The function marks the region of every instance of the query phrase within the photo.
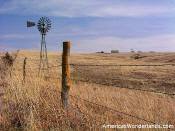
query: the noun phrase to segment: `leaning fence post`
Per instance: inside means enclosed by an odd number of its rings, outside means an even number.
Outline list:
[[[69,64],[70,48],[70,41],[66,41],[64,42],[63,43],[63,47],[62,62],[62,86],[61,97],[62,103],[64,108],[67,108],[68,106],[68,95],[70,88],[70,79],[69,68]]]
[[[26,71],[26,62],[27,58],[25,57],[23,65],[23,83],[25,83]]]

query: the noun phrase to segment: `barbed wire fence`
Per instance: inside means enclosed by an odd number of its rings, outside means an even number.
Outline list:
[[[78,64],[70,64],[70,66],[74,68],[81,67],[164,67],[175,66],[175,64],[167,64],[151,65],[101,65],[97,64],[99,65]],[[124,88],[132,90],[136,90],[146,92],[154,93],[158,94],[162,94],[171,96],[175,96],[175,94],[174,93],[170,93],[163,91],[165,92],[161,91],[157,91],[145,89],[135,88],[128,87],[126,86],[120,86],[110,85],[107,83],[95,82],[93,81],[91,82],[99,85],[110,86],[118,88]],[[29,72],[28,70],[33,71],[35,75],[36,70],[38,70],[38,68],[31,68],[30,66],[24,70],[23,68],[23,71],[24,72],[28,71]],[[88,80],[80,79],[78,79],[71,77],[71,80],[75,81],[84,82],[89,82]],[[49,69],[52,69],[57,70],[55,69],[60,68],[62,67],[61,63],[60,65],[49,66]],[[50,76],[46,76],[47,78],[54,79],[59,79],[61,80],[60,74],[59,76],[54,76],[56,77]],[[115,81],[117,79],[113,78],[110,78],[110,79]],[[14,69],[20,71],[22,70],[22,69]],[[76,74],[78,71],[80,70],[76,70]],[[27,76],[23,76],[25,80],[25,78]],[[28,62],[30,62],[34,61],[32,59],[31,61]],[[148,73],[148,76],[145,77],[150,77]],[[34,60],[36,61],[40,62],[38,60]],[[24,73],[25,75],[28,73]],[[160,78],[159,83],[161,80]],[[20,64],[19,62],[18,64]],[[30,65],[29,63],[28,65]]]
[[[91,104],[96,106],[101,107],[116,113],[127,116],[127,117],[131,117],[135,119],[139,119],[138,120],[146,122],[150,124],[159,124],[153,121],[148,120],[143,118],[141,118],[137,116],[126,113],[115,109],[113,109],[109,107],[95,103],[82,98],[78,96],[76,96],[69,94],[71,95],[69,95],[71,99],[74,99],[85,102],[86,103]],[[27,72],[29,73],[30,71],[30,77],[34,76],[36,74],[36,70],[39,68],[30,68],[32,67],[28,68],[30,67],[26,68],[26,70],[28,70]],[[145,91],[153,93],[159,93],[167,95],[174,96],[175,94],[170,94],[162,92],[149,91],[149,90],[136,89],[128,88],[129,89],[136,90]],[[61,65],[57,65],[59,66],[51,66],[48,68],[52,69],[56,70],[54,69],[62,66]],[[55,77],[49,76],[46,78],[55,79],[60,79],[61,81],[61,77]],[[84,65],[74,64],[69,64],[74,67],[75,66],[86,66]],[[106,122],[98,121],[100,120],[94,118],[96,122],[97,120],[100,124],[104,124]],[[80,112],[81,114],[88,115],[88,113]],[[101,67],[107,66],[111,66],[109,65],[97,65],[99,66],[103,66]],[[15,70],[22,71],[22,69],[21,69],[17,69]],[[82,82],[86,82],[88,81],[79,80]],[[94,65],[86,65],[87,66],[96,66]],[[158,65],[161,66],[167,66],[165,65]],[[94,117],[90,116],[88,116],[92,118]],[[59,91],[60,93],[62,92],[60,91]],[[117,66],[119,65],[114,65]],[[128,65],[123,65],[126,66]],[[70,79],[73,80],[75,79]],[[122,87],[117,87],[120,88]],[[113,64],[112,66],[114,66]],[[139,66],[138,64],[137,66]],[[144,66],[146,66],[145,64]],[[149,64],[148,66],[150,66]],[[154,66],[153,64],[152,66]],[[32,71],[33,69],[33,73]],[[99,82],[98,84],[100,84]],[[77,104],[76,106],[78,106]]]
[[[123,115],[127,117],[131,117],[138,120],[151,124],[159,124],[153,121],[138,117],[139,116],[132,115],[118,110],[114,109],[111,108],[103,105],[97,104],[99,103],[92,102],[88,100],[82,98],[76,95],[73,95],[69,94],[69,96],[71,99],[75,99],[77,101],[82,101],[89,104],[94,105],[99,107],[104,108],[109,111],[111,111],[118,114]],[[83,112],[79,110],[79,114],[80,113],[84,115],[86,115],[98,122],[102,125],[105,124],[105,121],[101,121],[96,118],[93,117],[87,113]],[[77,102],[75,102],[75,106],[70,106],[73,108],[74,108],[76,111],[78,107],[79,109],[79,104],[78,106]],[[30,72],[30,77],[34,77],[34,75],[31,75],[36,73],[32,72],[34,73]],[[48,78],[55,79],[61,79],[61,77],[59,78],[50,77]],[[61,90],[59,90],[58,91],[61,95]],[[20,69],[16,71],[21,71]],[[32,68],[28,68],[28,70],[30,69]]]
[[[109,107],[92,102],[82,98],[78,96],[75,96],[70,94],[71,99],[75,99],[79,101],[82,101],[86,103],[90,104],[107,109],[107,110],[129,117],[133,117],[131,118],[137,119],[141,121],[143,121],[150,124],[161,124],[153,121],[138,117],[138,116],[133,115],[114,109],[113,109]],[[175,64],[168,64],[150,65],[126,65],[122,64],[110,65],[102,65],[98,64],[94,65],[86,64],[70,64],[70,66],[74,68],[79,67],[115,67],[113,68],[118,67],[160,67],[175,66]],[[174,96],[175,94],[172,94],[164,92],[153,91],[141,89],[136,88],[122,87],[118,87],[117,85],[117,88],[125,88],[135,90],[144,91],[154,93],[158,93],[170,96]],[[26,77],[27,74],[28,76],[27,72],[30,72],[30,76],[31,78],[32,74],[36,74],[35,71],[39,69],[37,68],[31,68],[30,66],[27,68],[25,68],[25,73],[22,73],[26,75],[22,77]],[[105,121],[103,122],[91,116],[87,113],[80,111],[78,111],[82,114],[87,115],[92,118],[99,122],[101,124],[105,124]],[[61,64],[59,65],[50,66],[49,69],[52,69],[57,70],[54,68],[61,68],[62,66]],[[55,77],[49,76],[47,76],[47,78],[54,79],[61,79],[61,77],[59,76]],[[71,79],[71,80],[83,82],[89,82],[85,80],[79,80],[72,78]],[[106,84],[98,82],[94,84],[97,84],[104,85]],[[13,70],[22,71],[22,69],[17,68],[19,69],[15,69]],[[39,60],[32,60],[28,62],[32,62],[35,61],[37,62]],[[59,91],[60,93],[62,92],[60,91]],[[77,107],[79,106],[77,105],[76,105]],[[29,65],[31,64],[26,64]]]
[[[148,69],[147,71],[151,70],[150,67],[152,68],[159,67],[170,67],[170,66],[174,67],[175,65],[175,64],[167,64],[151,65],[129,65],[125,64],[107,65],[103,65],[97,64],[99,65],[85,64],[70,64],[70,67],[76,69],[76,72],[74,73],[82,73],[83,71],[76,68],[83,67],[83,68],[90,67],[91,67],[92,70],[91,70],[93,73],[93,68],[96,67],[100,68],[99,67],[103,68],[108,67],[113,67],[114,71],[117,68],[119,68],[119,70],[122,70],[121,67],[133,67],[131,68],[135,69],[135,67],[149,67],[146,69]],[[164,91],[166,90],[162,91],[152,90],[143,88],[133,87],[123,86],[112,84],[101,82],[95,81],[91,81],[84,79],[80,79],[72,77],[71,76],[71,80],[75,81],[84,82],[91,82],[95,84],[106,86],[110,86],[118,88],[124,88],[132,90],[136,90],[146,92],[162,94],[171,96],[175,96],[175,93],[171,93]],[[61,63],[60,65],[56,65],[50,66],[47,68],[50,70],[57,70],[57,69],[62,67]],[[150,75],[152,74],[145,74],[147,75],[143,77],[150,79],[147,81],[148,83],[151,78],[152,79],[154,83],[155,81],[153,80],[153,76]],[[46,76],[47,78],[56,79],[61,79],[60,75],[58,76]],[[107,79],[110,80],[114,82],[115,83],[118,79],[114,77],[111,77]],[[29,69],[30,71],[35,70],[34,73],[37,69],[38,71],[38,68],[34,68],[28,67],[28,69],[26,67],[26,72]],[[155,79],[159,82],[161,82],[162,78],[157,78]],[[32,62],[34,60],[32,60],[28,62]],[[19,69],[17,70],[22,70],[20,69]],[[103,77],[102,81],[104,79]],[[45,70],[47,70],[46,68]]]

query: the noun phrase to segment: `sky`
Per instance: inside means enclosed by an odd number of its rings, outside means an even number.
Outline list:
[[[0,0],[0,51],[10,51],[19,49],[24,50],[40,50],[41,35],[36,26],[28,28],[26,26],[26,21],[32,21],[36,23],[43,16],[47,16],[52,22],[51,30],[46,34],[46,39],[48,51],[61,52],[62,50],[62,45],[63,41],[71,41],[71,52],[80,53],[91,53],[101,51],[109,52],[112,50],[118,50],[121,52],[129,52],[132,48],[136,51],[146,51],[169,52],[175,52],[175,0]]]

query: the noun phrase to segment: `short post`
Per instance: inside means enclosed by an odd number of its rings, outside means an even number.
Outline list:
[[[62,62],[62,87],[61,96],[63,107],[66,108],[68,107],[68,95],[70,88],[70,77],[69,68],[69,64],[70,48],[70,41],[67,41],[63,42],[63,47]]]
[[[25,83],[26,71],[26,62],[27,58],[25,57],[23,65],[23,83]]]

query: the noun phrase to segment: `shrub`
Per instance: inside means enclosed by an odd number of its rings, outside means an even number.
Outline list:
[[[136,54],[130,57],[136,59],[140,59],[143,58],[148,56],[143,56],[139,54]]]
[[[5,56],[2,57],[2,59],[5,64],[5,65],[10,66],[12,66],[14,61],[13,57],[7,52],[6,51]]]

